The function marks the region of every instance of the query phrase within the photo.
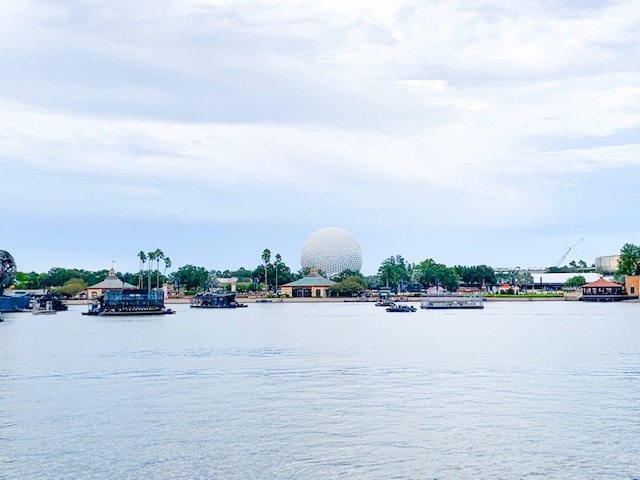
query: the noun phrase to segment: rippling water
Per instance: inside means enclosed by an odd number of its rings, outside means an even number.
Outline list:
[[[162,318],[108,319],[81,316],[82,306],[48,317],[9,313],[0,325],[0,478],[136,478],[311,479],[346,478],[362,479],[561,478],[640,478],[640,304],[591,305],[578,302],[491,303],[482,311],[420,311],[410,314],[391,314],[370,304],[256,304],[239,310],[194,310],[178,305],[178,314]]]

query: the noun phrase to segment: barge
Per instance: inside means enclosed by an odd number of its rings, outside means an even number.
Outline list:
[[[197,294],[191,299],[190,306],[192,308],[237,308],[246,307],[246,304],[238,303],[236,300],[236,292],[225,292],[202,292]]]
[[[421,299],[421,309],[484,309],[484,299],[482,294],[463,295],[461,294],[452,294],[442,293],[444,294],[439,294],[424,296]]]
[[[149,291],[136,289],[125,289],[121,290],[111,290],[105,291],[103,295],[99,297],[96,303],[90,305],[88,312],[83,312],[83,315],[98,316],[138,316],[159,315],[174,314],[175,311],[165,308],[164,301],[164,292],[161,290],[153,290]]]

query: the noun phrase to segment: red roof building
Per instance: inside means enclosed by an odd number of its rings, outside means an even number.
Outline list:
[[[582,296],[581,300],[588,301],[616,301],[628,299],[627,293],[624,285],[623,285],[609,281],[601,277],[600,279],[582,286]]]

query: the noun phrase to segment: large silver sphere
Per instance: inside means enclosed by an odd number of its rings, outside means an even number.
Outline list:
[[[328,278],[338,275],[345,270],[358,272],[362,266],[362,250],[355,237],[345,230],[337,227],[327,227],[316,231],[309,236],[302,247],[301,256],[301,268],[316,268],[322,271]]]

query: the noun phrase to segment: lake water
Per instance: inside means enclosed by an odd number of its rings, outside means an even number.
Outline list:
[[[48,478],[91,479],[153,478],[268,479],[516,479],[534,477],[560,479],[640,478],[640,304],[588,304],[580,302],[489,302],[483,311],[423,311],[391,314],[371,304],[254,304],[238,310],[193,310],[179,304],[178,315],[121,319],[80,316],[86,307],[74,307],[57,315],[6,314],[0,326],[0,479]]]

